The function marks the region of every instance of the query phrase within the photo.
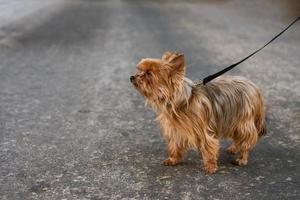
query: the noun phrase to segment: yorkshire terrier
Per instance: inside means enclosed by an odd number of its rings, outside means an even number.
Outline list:
[[[183,54],[177,53],[165,52],[161,59],[144,58],[137,65],[138,72],[129,78],[135,87],[146,99],[146,104],[150,105],[157,114],[157,120],[159,123],[162,135],[166,140],[169,158],[164,161],[164,165],[175,165],[179,163],[187,149],[195,149],[201,152],[204,164],[204,169],[206,173],[211,174],[216,172],[219,147],[219,138],[225,138],[232,139],[233,143],[226,151],[230,154],[240,153],[239,157],[234,161],[237,165],[242,166],[247,164],[249,152],[256,144],[259,138],[266,133],[264,101],[260,89],[253,83],[245,78],[236,76],[221,76],[204,85],[197,85],[185,77],[185,59]]]

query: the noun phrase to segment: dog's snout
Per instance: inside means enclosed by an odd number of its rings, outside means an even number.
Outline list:
[[[131,75],[130,80],[132,83],[135,79],[135,77],[133,76],[132,77]]]

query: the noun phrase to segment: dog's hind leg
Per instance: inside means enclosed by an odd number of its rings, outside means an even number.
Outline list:
[[[238,153],[240,151],[241,147],[241,141],[243,138],[243,134],[240,134],[241,130],[239,130],[236,128],[233,132],[233,134],[228,134],[231,136],[228,136],[232,139],[232,143],[231,146],[226,149],[226,152],[229,154],[234,155]]]
[[[239,153],[237,152],[241,149],[240,148],[236,143],[235,140],[232,145],[228,148],[227,148],[226,152],[229,154],[234,155],[237,153]]]
[[[248,162],[249,152],[256,144],[258,139],[258,135],[257,130],[255,125],[254,120],[249,120],[239,126],[237,130],[238,132],[238,141],[235,145],[240,146],[240,154],[239,158],[236,159],[235,164],[239,165],[240,166],[247,165]]]

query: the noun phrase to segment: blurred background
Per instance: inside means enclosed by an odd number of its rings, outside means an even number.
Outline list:
[[[230,162],[235,158],[225,154],[224,150],[229,143],[223,142],[221,147],[218,173],[207,177],[201,167],[203,163],[198,153],[191,151],[185,157],[182,164],[175,167],[164,167],[161,162],[167,157],[164,142],[160,136],[153,112],[144,106],[144,101],[131,85],[129,79],[141,57],[161,57],[164,51],[181,51],[186,55],[187,77],[194,80],[203,78],[241,59],[267,42],[300,15],[300,0],[294,0],[172,0],[143,1],[139,0],[0,0],[0,199],[198,199],[300,199],[300,155],[300,23],[296,24],[268,47],[229,73],[248,77],[261,88],[266,100],[268,133],[251,153],[249,165],[245,167],[235,167]]]

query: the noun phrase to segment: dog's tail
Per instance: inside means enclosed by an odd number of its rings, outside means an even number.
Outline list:
[[[258,136],[261,137],[267,134],[267,129],[266,122],[265,113],[263,112],[264,113],[260,113],[256,118],[255,125],[257,129]]]
[[[267,134],[266,119],[266,112],[267,108],[264,104],[264,101],[262,96],[260,92],[259,95],[260,100],[258,105],[257,106],[257,110],[255,120],[255,124],[259,138]]]
[[[261,126],[260,125],[260,129],[258,129],[258,136],[261,137],[267,134],[266,120],[263,120],[263,122]]]

